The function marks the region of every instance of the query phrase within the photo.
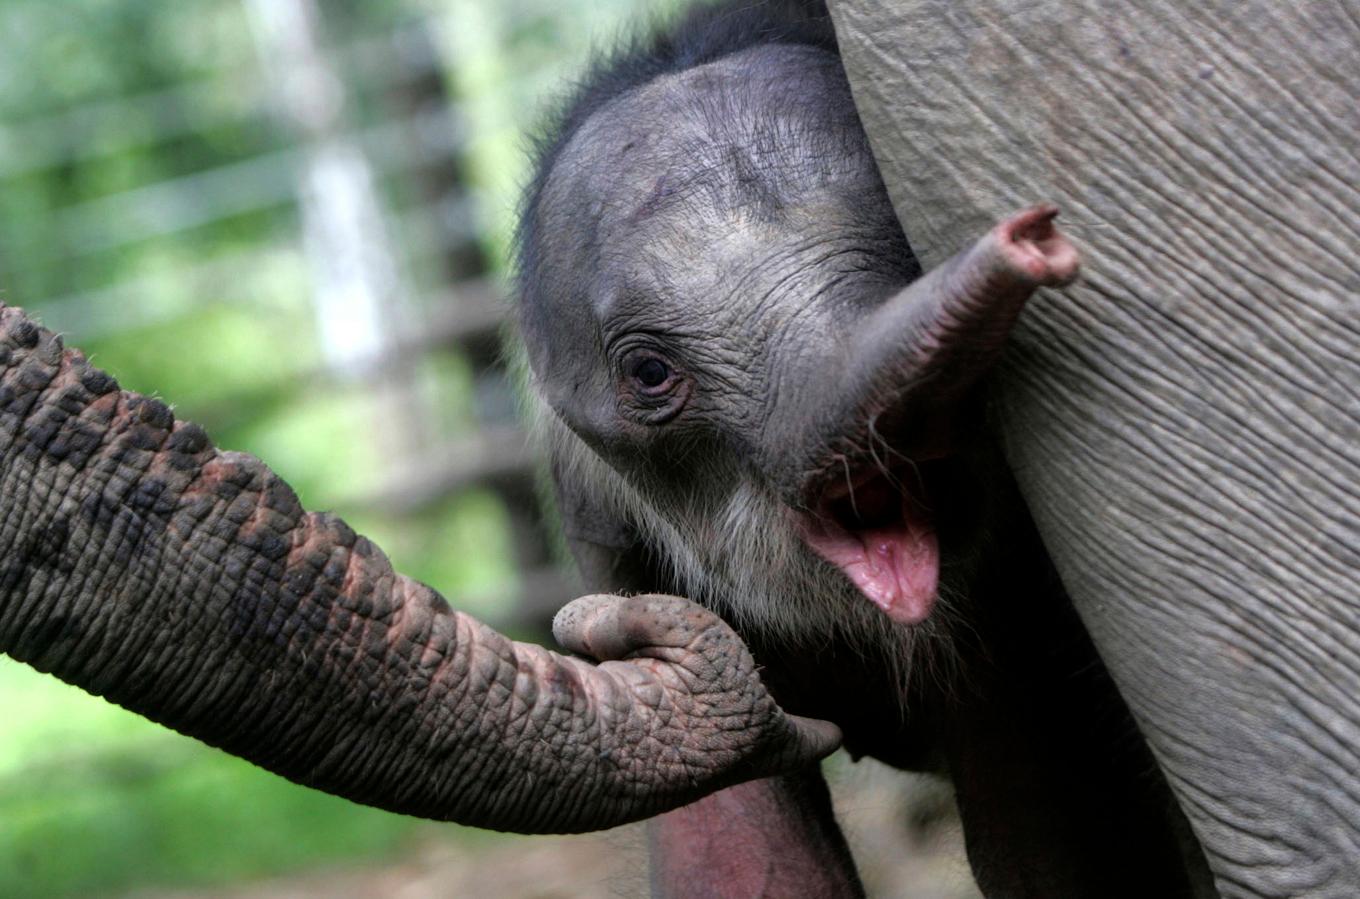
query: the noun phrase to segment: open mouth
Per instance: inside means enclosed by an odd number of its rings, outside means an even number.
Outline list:
[[[825,489],[804,522],[803,539],[813,551],[840,569],[861,592],[893,620],[905,624],[918,624],[927,618],[936,602],[940,567],[940,549],[935,524],[917,471],[909,470],[898,473],[873,470],[857,472]]]

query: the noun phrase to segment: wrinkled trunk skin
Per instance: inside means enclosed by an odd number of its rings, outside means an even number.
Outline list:
[[[676,597],[587,597],[566,607],[554,625],[558,639],[571,649],[610,661],[598,666],[511,641],[448,606],[432,589],[395,574],[380,551],[333,516],[305,512],[290,488],[255,458],[216,450],[197,426],[177,421],[162,402],[120,391],[116,382],[11,308],[0,305],[0,651],[110,700],[307,785],[386,809],[498,829],[538,832],[593,830],[656,814],[743,779],[800,767],[835,748],[835,727],[786,718],[764,691],[741,641],[711,614]]]
[[[1083,284],[1030,301],[995,383],[995,405],[1007,455],[1078,610],[1170,779],[1224,896],[1360,896],[1360,277],[1360,101],[1360,14],[1348,3],[1059,3],[956,4],[950,0],[832,0],[832,9],[858,104],[911,244],[927,268],[1001,212],[1040,198],[1056,203],[1085,263]]]
[[[875,309],[836,351],[837,359],[808,373],[818,386],[806,390],[807,401],[783,403],[783,416],[767,424],[766,470],[784,487],[787,502],[794,507],[806,499],[808,481],[843,478],[846,458],[864,457],[864,422],[893,436],[895,448],[913,459],[932,459],[954,451],[950,433],[964,398],[999,358],[1021,309],[1037,288],[1071,283],[1080,269],[1076,251],[1054,224],[1058,209],[1043,204],[1012,214],[941,265],[933,267]],[[823,413],[810,421],[810,410],[820,408]]]

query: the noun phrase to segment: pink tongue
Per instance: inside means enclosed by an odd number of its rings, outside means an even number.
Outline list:
[[[939,573],[939,545],[934,531],[920,522],[909,521],[890,529],[869,529],[853,533],[841,530],[817,529],[807,537],[810,547],[824,558],[841,568],[863,594],[895,621],[907,624],[918,624],[927,618],[935,603]]]

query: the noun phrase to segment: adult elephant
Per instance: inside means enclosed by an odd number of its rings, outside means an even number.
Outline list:
[[[1360,896],[1360,267],[1360,11],[1348,3],[1145,2],[1115,7],[1093,1],[960,4],[943,0],[831,0],[832,11],[858,105],[908,237],[927,269],[1007,210],[1040,197],[1058,204],[1086,262],[1084,282],[1062,294],[1038,296],[1023,316],[995,388],[1005,451],[1073,601],[1173,787],[1225,896]]]
[[[784,715],[760,684],[750,655],[732,631],[711,613],[677,597],[587,597],[563,609],[554,625],[560,643],[607,661],[597,666],[508,639],[452,608],[432,589],[395,574],[381,551],[333,516],[306,512],[288,486],[253,457],[216,450],[199,427],[177,420],[162,402],[119,390],[117,382],[15,309],[0,303],[0,651],[151,718],[304,784],[386,809],[498,829],[540,833],[599,829],[649,816],[750,777],[796,769],[836,748],[835,726]]]

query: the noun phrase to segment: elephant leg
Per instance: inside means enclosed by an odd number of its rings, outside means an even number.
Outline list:
[[[1033,590],[999,593],[1000,582],[980,598],[973,622],[979,645],[957,697],[940,708],[943,747],[954,783],[971,866],[985,895],[1011,897],[1182,897],[1215,895],[1206,863],[1144,739],[1054,574],[1040,570],[1029,578]],[[1027,557],[1033,570],[1048,565],[1027,521],[1006,529],[1012,536],[1007,582]]]
[[[752,781],[726,789],[649,822],[652,895],[658,899],[717,899],[820,897],[827,899],[865,896],[846,842],[835,820],[827,787],[817,767],[798,774]]]

